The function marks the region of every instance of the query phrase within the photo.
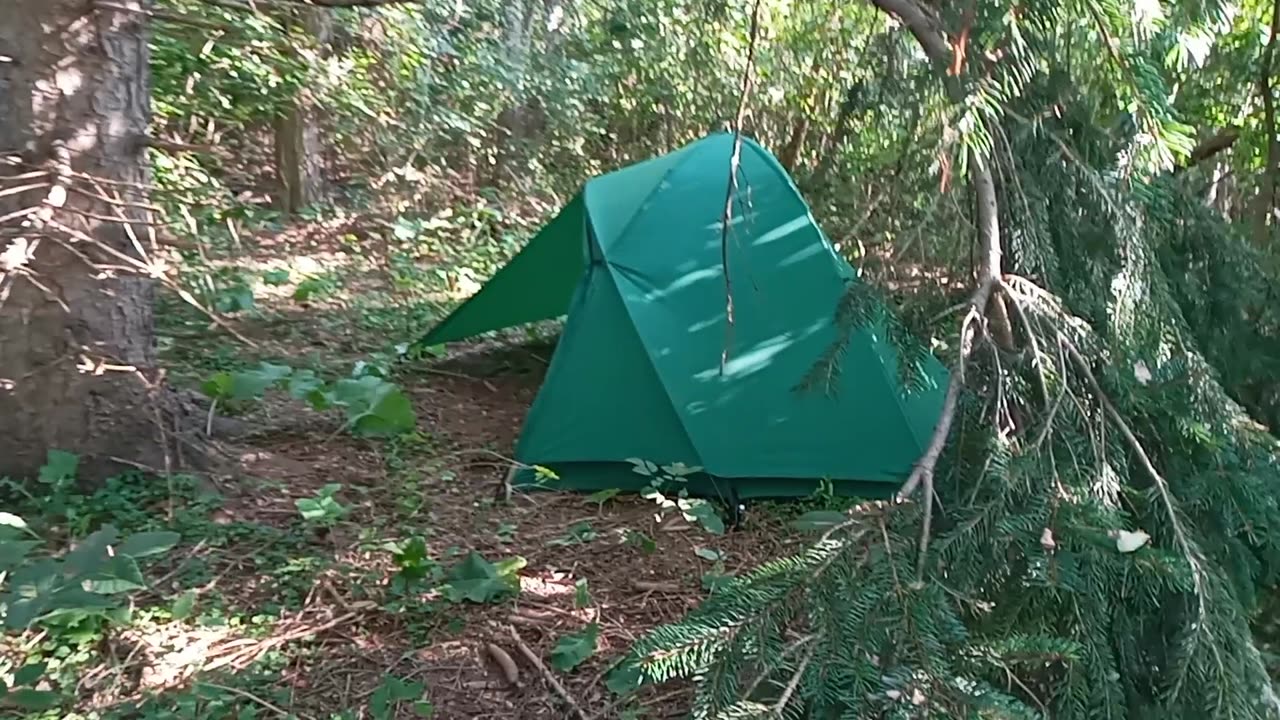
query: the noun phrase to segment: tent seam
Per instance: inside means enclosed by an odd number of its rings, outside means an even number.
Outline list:
[[[687,426],[684,414],[676,403],[669,389],[667,379],[655,361],[640,333],[638,324],[629,304],[621,291],[618,276],[613,265],[606,256],[602,264],[607,270],[632,328],[641,338],[640,344],[645,358],[649,366],[657,377],[664,396],[677,420],[682,434],[697,457],[698,464],[706,470],[707,466],[701,449],[691,434]],[[670,462],[675,459],[669,459],[664,462]]]
[[[686,161],[689,155],[688,150],[696,145],[696,143],[676,151],[681,154],[645,194],[622,227],[613,237],[612,241],[619,241],[626,236],[641,213],[641,209],[650,201],[668,177]],[[587,196],[590,187],[603,178],[597,177],[584,184],[582,192],[585,212],[589,222],[591,215],[591,205]],[[599,234],[596,231],[597,243],[600,248],[603,263],[609,263],[604,245],[598,242]]]

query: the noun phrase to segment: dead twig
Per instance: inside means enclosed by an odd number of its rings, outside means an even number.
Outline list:
[[[361,613],[351,612],[335,618],[325,623],[315,626],[307,626],[288,631],[279,635],[267,638],[245,649],[215,660],[202,669],[206,672],[210,672],[223,667],[231,666],[241,669],[263,654],[279,646],[324,632],[356,618]]]
[[[773,708],[773,715],[780,717],[792,698],[807,668],[815,653],[815,648],[810,646],[807,651],[805,656],[801,662],[776,703]]]
[[[305,720],[310,720],[310,716],[300,713],[295,712],[291,713],[248,691],[234,687],[222,685],[201,680],[199,684],[238,696],[251,701],[271,711],[284,718],[291,718],[296,717]]]
[[[540,672],[559,696],[569,705],[573,715],[581,720],[590,720],[587,716],[569,693],[544,664],[538,656],[523,640],[514,626],[508,625],[507,629],[521,654]]]
[[[721,255],[725,294],[726,324],[726,340],[721,354],[720,373],[724,373],[732,338],[734,319],[733,289],[729,265],[729,235],[733,212],[733,206],[738,187],[738,179],[741,157],[741,135],[743,121],[749,96],[758,35],[761,0],[754,0],[748,36],[747,55],[742,76],[739,99],[734,121],[734,139],[726,191],[725,205],[721,220]]]
[[[643,592],[650,593],[654,592],[670,594],[678,594],[682,592],[682,588],[675,583],[652,581],[637,580],[633,582],[633,587],[638,590]]]

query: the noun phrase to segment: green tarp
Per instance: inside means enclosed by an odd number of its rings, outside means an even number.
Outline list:
[[[527,416],[514,455],[522,463],[549,467],[561,478],[550,486],[583,490],[640,488],[648,479],[631,472],[630,458],[702,467],[689,481],[691,494],[741,498],[804,496],[827,479],[836,493],[884,496],[896,490],[921,454],[941,408],[947,371],[930,357],[931,388],[909,394],[900,389],[894,354],[875,327],[858,332],[849,344],[833,391],[796,389],[837,337],[834,310],[856,273],[830,246],[785,170],[764,148],[744,137],[727,253],[734,311],[732,328],[726,322],[726,286],[720,239],[734,135],[720,132],[658,157],[591,179],[551,222],[485,286],[422,339],[428,345],[460,340],[485,332],[568,315],[543,384]],[[533,481],[527,472],[517,482]]]

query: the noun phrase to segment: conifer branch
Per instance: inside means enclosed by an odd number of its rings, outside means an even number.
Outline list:
[[[1162,474],[1157,470],[1143,446],[1102,388],[1086,361],[1075,346],[1064,334],[1060,334],[1060,340],[1067,353],[1096,396],[1100,404],[1138,460],[1139,464],[1152,481],[1165,509],[1176,541],[1190,567],[1197,604],[1197,614],[1195,629],[1197,634],[1206,631],[1208,611],[1206,599],[1207,592],[1205,573],[1201,557],[1184,529],[1169,486]],[[1211,642],[1209,646],[1219,666],[1223,665],[1218,647]],[[1172,694],[1176,697],[1185,678],[1185,673],[1179,677]]]
[[[922,583],[932,520],[934,470],[949,435],[973,342],[971,327],[979,318],[984,318],[1002,269],[1002,259],[997,194],[990,164],[971,147],[968,151],[968,164],[977,199],[977,227],[981,251],[976,288],[968,303],[968,309],[961,326],[961,349],[950,379],[940,416],[926,449],[896,497],[901,502],[910,497],[918,487],[923,486],[924,517],[922,523],[916,583]],[[952,56],[950,43],[937,18],[916,0],[869,0],[878,8],[903,22],[935,65],[944,68]],[[958,103],[964,101],[964,91],[959,78],[943,75],[942,79],[952,101]],[[997,337],[1010,337],[1007,312],[997,316],[994,331]]]

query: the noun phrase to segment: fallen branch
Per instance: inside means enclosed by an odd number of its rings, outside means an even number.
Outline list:
[[[808,666],[814,655],[815,648],[810,647],[773,708],[773,714],[778,717],[783,717],[783,712],[786,708],[795,692]]]
[[[93,4],[95,8],[117,12],[137,14],[162,22],[166,22],[209,30],[222,31],[233,29],[230,25],[188,17],[184,15],[149,9],[130,7],[100,0],[96,0]]]
[[[516,644],[519,651],[543,676],[560,697],[570,706],[573,715],[581,720],[590,720],[575,700],[544,664],[538,656],[523,640],[514,626],[508,625],[507,628],[511,637]]]
[[[1204,570],[1201,560],[1184,529],[1167,482],[1156,468],[1142,445],[1106,394],[1084,358],[1068,338],[1060,334],[1060,340],[1067,353],[1096,396],[1098,401],[1138,460],[1139,464],[1155,485],[1168,516],[1175,539],[1191,569],[1198,608],[1198,619],[1194,626],[1200,631],[1204,631],[1207,612],[1206,608]],[[1181,676],[1174,688],[1174,695],[1179,691],[1183,678]],[[1216,645],[1211,644],[1212,652],[1217,656],[1219,651]]]

